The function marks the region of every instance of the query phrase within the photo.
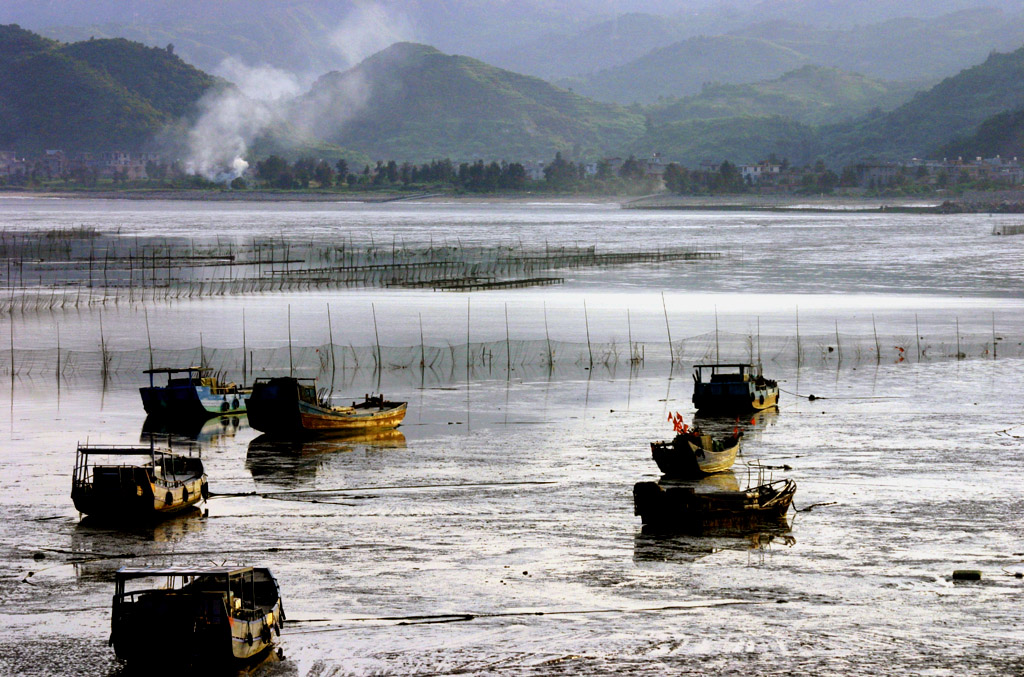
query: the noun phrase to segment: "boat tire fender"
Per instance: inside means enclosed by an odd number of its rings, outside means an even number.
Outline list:
[[[166,505],[171,505],[173,502],[173,494],[169,491],[168,491],[165,496],[164,501]]]
[[[261,629],[260,636],[261,640],[265,643],[270,643],[271,639],[272,639],[270,626],[264,623]]]
[[[246,634],[245,640],[248,646],[252,646],[253,642],[253,637],[251,633],[252,632],[247,632],[247,636]]]
[[[238,409],[239,405],[239,401],[237,397],[232,400],[231,407],[233,409]]]
[[[763,393],[761,396],[760,394],[759,403],[760,405],[764,405],[764,403],[765,399]]]
[[[182,493],[182,501],[186,503],[187,503],[189,499],[189,492],[187,488],[188,487],[184,487]]]
[[[228,411],[229,409],[229,404],[226,400],[222,402],[221,407],[220,406],[221,411]]]
[[[208,485],[205,481],[201,486],[201,495],[204,500],[208,500],[210,494]]]

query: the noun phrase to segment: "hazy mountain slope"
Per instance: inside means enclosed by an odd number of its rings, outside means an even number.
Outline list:
[[[297,119],[307,110],[329,111],[310,120],[309,129],[313,136],[381,158],[422,161],[434,158],[531,160],[551,158],[556,151],[592,156],[619,150],[644,131],[644,118],[613,105],[597,103],[551,85],[539,79],[515,74],[467,57],[445,55],[432,47],[402,42],[380,52],[346,73],[331,72],[318,80],[309,93],[297,100],[292,108]]]
[[[584,79],[567,80],[562,83],[583,95],[599,100],[626,103],[655,101],[659,96],[679,96],[698,93],[705,82],[747,83],[775,78],[810,62],[806,56],[792,49],[763,40],[733,36],[714,36],[693,38],[656,50],[623,66],[604,70]]]
[[[553,32],[528,43],[495,50],[487,55],[486,61],[503,68],[548,79],[583,75],[623,64],[640,57],[650,51],[676,42],[688,36],[693,27],[683,20],[640,13],[623,15],[585,28],[579,33],[568,35],[558,32]]]
[[[652,52],[633,61],[564,84],[581,93],[600,100],[624,103],[656,101],[659,97],[678,97],[697,93],[704,82],[747,83],[775,78],[804,64],[822,65],[893,81],[937,80],[981,60],[994,49],[1012,49],[1024,42],[1024,14],[1011,14],[995,9],[984,9],[924,19],[900,18],[863,26],[828,28],[782,21],[763,21],[725,35],[688,39]]]
[[[829,156],[839,162],[870,156],[895,159],[934,154],[939,147],[958,137],[972,134],[983,121],[998,114],[1024,108],[1024,47],[1010,53],[992,55],[982,63],[945,80],[892,112],[855,123],[824,129]]]
[[[874,80],[861,75],[818,66],[804,66],[777,79],[763,82],[737,85],[719,84],[706,84],[698,95],[656,104],[648,109],[648,117],[655,123],[696,119],[708,119],[744,116],[778,116],[809,124],[823,124],[861,117],[873,109],[890,110],[910,99],[919,87],[912,85]]]
[[[190,109],[215,80],[189,66],[167,52],[121,41],[97,41],[82,45],[65,45],[33,38],[30,33],[6,27],[0,31],[0,55],[4,55],[4,75],[0,80],[0,147],[25,152],[38,152],[52,147],[68,151],[135,150],[145,147],[165,125]]]

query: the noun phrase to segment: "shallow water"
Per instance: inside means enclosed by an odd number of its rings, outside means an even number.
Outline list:
[[[801,367],[782,361],[765,367],[784,389],[779,413],[759,416],[748,428],[735,481],[748,483],[747,461],[792,469],[767,471],[797,481],[796,512],[789,532],[719,533],[701,537],[645,535],[632,511],[632,483],[658,478],[648,442],[669,436],[668,412],[693,416],[689,370],[652,362],[639,369],[566,369],[495,378],[477,371],[427,379],[395,369],[380,375],[389,398],[408,400],[411,409],[398,437],[289,445],[270,444],[241,419],[210,422],[199,436],[213,493],[254,495],[212,498],[205,518],[195,515],[153,527],[123,531],[81,522],[68,498],[75,442],[128,443],[139,441],[145,418],[137,395],[140,376],[125,375],[107,382],[85,374],[56,383],[52,376],[19,376],[0,390],[1,473],[11,480],[0,495],[1,620],[10,629],[0,641],[0,672],[15,674],[105,674],[120,671],[107,644],[113,570],[124,564],[264,563],[280,578],[288,620],[281,644],[286,661],[259,668],[261,674],[597,673],[1012,674],[1021,672],[1019,604],[1024,566],[1019,395],[1024,359],[973,355],[968,360],[815,362]],[[924,296],[891,296],[832,296],[838,307],[895,307],[890,323],[928,305],[940,319],[972,307],[979,323],[998,310],[1000,321],[1015,328],[1016,280],[994,253],[992,268]],[[189,307],[214,317],[240,307],[241,299],[214,299],[186,307],[148,308],[166,348],[192,346],[192,337],[179,321]],[[585,293],[642,300],[659,321],[660,283],[647,279],[634,291],[612,276]],[[532,310],[552,299],[573,300],[574,288],[471,297],[493,310],[512,297]],[[398,308],[430,308],[439,295],[375,292]],[[354,397],[377,386],[377,373],[350,373],[341,395]],[[702,306],[694,321],[712,327],[715,295],[683,287]],[[960,568],[983,570],[980,583],[953,583],[951,573]],[[791,300],[814,306],[799,284],[773,321],[783,324]],[[456,340],[465,330],[463,315],[457,329],[439,321],[438,333]],[[190,208],[198,222],[220,216],[220,208]],[[523,220],[522,209],[505,209],[489,221]],[[276,205],[266,213],[281,219],[306,219]],[[19,317],[16,337],[44,320]],[[758,313],[758,297],[728,297]],[[821,303],[820,323],[827,328],[835,306]],[[366,291],[331,296],[364,304]],[[958,299],[956,285],[970,282],[971,300]],[[837,252],[852,268],[864,266],[854,254]],[[79,219],[56,208],[47,218]],[[995,286],[977,280],[1009,276]],[[712,215],[717,220],[762,218]],[[149,205],[155,221],[168,218]]]

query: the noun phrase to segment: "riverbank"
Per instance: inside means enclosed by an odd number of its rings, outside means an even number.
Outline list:
[[[664,193],[644,196],[533,192],[467,193],[388,191],[339,192],[335,191],[194,189],[126,189],[116,190],[0,190],[0,198],[25,199],[157,200],[206,202],[249,202],[358,203],[377,204],[402,201],[525,204],[529,203],[562,204],[584,203],[618,205],[625,209],[651,210],[712,211],[812,212],[946,214],[985,213],[1024,214],[1024,189],[986,192],[973,191],[954,196],[946,194],[908,197],[868,197],[857,195],[822,195],[814,196],[753,194],[687,196]]]

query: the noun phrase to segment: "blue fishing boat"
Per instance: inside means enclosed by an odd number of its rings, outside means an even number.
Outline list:
[[[764,378],[759,367],[751,364],[700,364],[694,366],[694,390],[692,400],[697,410],[704,413],[713,412],[728,414],[740,414],[776,407],[779,399],[779,389],[776,381]],[[710,377],[705,380],[705,373]]]
[[[246,413],[246,398],[252,391],[231,383],[221,383],[208,367],[191,366],[184,368],[159,368],[144,370],[145,374],[149,375],[150,386],[139,388],[145,410],[151,416],[178,420],[193,419],[205,419],[221,415]],[[155,385],[154,377],[158,374],[167,375],[167,383],[162,386]]]

